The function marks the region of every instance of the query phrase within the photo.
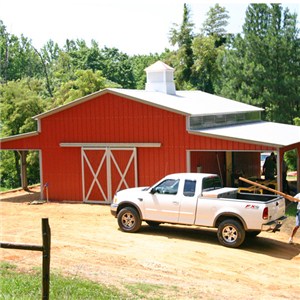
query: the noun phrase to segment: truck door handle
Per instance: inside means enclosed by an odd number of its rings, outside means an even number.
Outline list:
[[[174,201],[171,203],[175,204],[179,204],[179,202],[178,201]]]
[[[138,198],[139,201],[143,201],[143,198]]]

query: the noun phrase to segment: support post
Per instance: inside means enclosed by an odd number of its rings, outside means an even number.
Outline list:
[[[45,300],[49,300],[49,296],[50,276],[50,258],[51,238],[51,233],[48,221],[48,218],[43,218],[42,221],[42,227],[43,247],[43,263],[42,270],[43,274],[42,295],[42,299]]]
[[[21,183],[22,188],[26,191],[28,190],[27,170],[27,164],[26,159],[28,152],[23,150],[22,151],[18,151],[19,155],[20,155],[20,159]]]
[[[42,234],[43,244],[42,246],[34,245],[22,244],[4,243],[0,242],[0,248],[15,249],[27,250],[36,251],[41,251],[43,255],[42,258],[42,300],[49,300],[50,273],[50,262],[51,236],[51,232],[48,220],[48,218],[43,218],[42,221]]]

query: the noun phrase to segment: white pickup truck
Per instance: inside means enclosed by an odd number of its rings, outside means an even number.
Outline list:
[[[129,232],[135,232],[140,229],[142,221],[153,227],[163,223],[199,226],[217,228],[217,236],[220,243],[225,246],[230,247],[238,247],[242,244],[246,237],[254,237],[262,231],[277,231],[281,226],[285,218],[285,199],[280,196],[243,193],[238,193],[238,188],[223,188],[219,176],[214,174],[198,173],[180,173],[168,175],[150,187],[131,188],[120,191],[116,194],[111,205],[111,212],[113,216],[117,217],[119,226],[122,231]]]

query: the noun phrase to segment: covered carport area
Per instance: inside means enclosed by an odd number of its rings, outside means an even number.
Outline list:
[[[297,158],[297,191],[300,192],[300,180],[299,176],[300,164],[300,127],[291,125],[271,122],[260,121],[256,122],[234,125],[223,126],[189,131],[192,134],[200,135],[210,137],[264,146],[268,152],[274,151],[277,155],[277,185],[279,190],[283,191],[282,180],[282,171],[284,152],[295,149]],[[259,160],[259,156],[262,151],[255,152],[249,151],[245,148],[244,150],[234,151],[230,149],[226,149],[215,151],[203,151],[202,155],[202,159],[205,163],[210,157],[214,162],[214,169],[218,170],[223,179],[226,183],[232,180],[232,174],[239,173],[243,164],[253,168],[253,174],[257,174],[260,170]],[[188,171],[194,171],[196,158],[200,151],[188,151]],[[200,162],[198,171],[206,172],[210,170],[205,170]]]

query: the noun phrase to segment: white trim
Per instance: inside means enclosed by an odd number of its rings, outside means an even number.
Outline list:
[[[41,121],[39,118],[37,121],[37,130],[40,134],[42,130],[41,127]]]
[[[94,148],[107,148],[105,147],[114,148],[133,148],[140,147],[153,148],[157,148],[161,147],[161,143],[67,143],[63,142],[59,144],[61,148],[62,147],[82,147],[86,149],[89,148],[93,149]]]
[[[39,153],[39,159],[40,175],[40,200],[43,200],[44,198],[44,189],[43,174],[43,170],[42,165],[43,167],[42,160],[42,150],[37,150]]]
[[[84,202],[85,200],[85,188],[84,173],[84,157],[83,155],[84,151],[82,147],[81,149],[81,168],[82,184],[82,198]]]
[[[137,148],[135,148],[133,149],[134,153],[134,165],[135,181],[135,187],[138,187],[138,165],[137,152]]]
[[[187,172],[191,172],[191,150],[186,150],[186,160],[187,168]]]
[[[106,164],[106,170],[107,188],[108,199],[112,199],[112,192],[111,175],[111,152],[110,148],[105,148]]]

